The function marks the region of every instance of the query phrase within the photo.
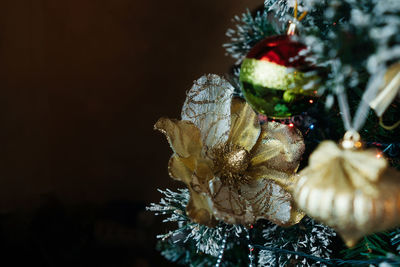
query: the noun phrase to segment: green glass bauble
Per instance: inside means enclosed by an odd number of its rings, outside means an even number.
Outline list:
[[[248,103],[258,112],[267,115],[268,117],[281,119],[300,114],[305,111],[313,105],[316,94],[316,89],[312,88],[304,91],[303,86],[317,77],[313,76],[305,75],[306,71],[310,70],[306,63],[305,58],[298,53],[307,47],[301,43],[291,40],[291,36],[273,36],[263,40],[254,47],[247,55],[242,64],[240,74],[240,80],[242,92]]]

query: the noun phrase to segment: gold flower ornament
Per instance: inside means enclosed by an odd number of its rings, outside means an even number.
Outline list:
[[[262,218],[267,219],[277,224],[286,226],[294,224],[300,221],[304,214],[295,208],[292,196],[287,190],[293,184],[301,156],[304,151],[304,143],[301,134],[298,130],[279,123],[268,123],[260,125],[257,115],[243,99],[233,98],[233,88],[228,82],[216,75],[207,75],[200,78],[188,92],[187,97],[182,109],[182,120],[162,118],[155,124],[155,128],[165,134],[174,152],[169,162],[169,172],[171,177],[186,184],[190,192],[190,200],[187,207],[187,214],[195,222],[210,226],[216,225],[217,221],[221,220],[227,223],[249,225]]]

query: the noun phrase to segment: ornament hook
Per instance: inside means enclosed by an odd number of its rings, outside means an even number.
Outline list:
[[[400,120],[395,123],[392,125],[386,125],[383,120],[383,115],[379,117],[379,124],[382,128],[386,130],[391,131],[393,130],[399,126],[400,126]]]
[[[287,35],[289,35],[291,36],[295,34],[296,30],[297,23],[301,21],[306,16],[308,12],[306,11],[304,11],[298,18],[298,2],[299,1],[295,0],[294,11],[294,17],[293,21],[289,21],[289,27],[288,25]]]

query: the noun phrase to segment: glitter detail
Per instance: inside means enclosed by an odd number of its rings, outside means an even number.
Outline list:
[[[232,144],[224,144],[226,145],[219,146],[213,149],[214,167],[216,176],[220,177],[223,184],[236,187],[243,183],[249,183],[250,178],[244,174],[249,165],[250,161],[250,156],[249,152],[239,146]]]

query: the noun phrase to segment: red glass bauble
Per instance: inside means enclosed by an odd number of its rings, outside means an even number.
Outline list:
[[[278,36],[273,36],[265,39],[261,41],[253,47],[246,57],[247,58],[251,58],[259,60],[264,60],[278,64],[283,66],[297,68],[304,68],[306,64],[305,61],[305,57],[300,55],[299,52],[306,49],[305,45],[299,42],[292,40],[291,36],[287,35],[280,35]]]
[[[307,47],[303,44],[293,39],[293,37],[286,35],[268,37],[261,41],[252,48],[242,63],[240,74],[240,80],[242,92],[248,103],[258,112],[272,118],[287,118],[302,113],[311,107],[317,92],[315,87],[304,90],[303,88],[307,83],[317,79],[316,74],[310,75],[305,73],[314,68],[307,62],[305,54]]]

